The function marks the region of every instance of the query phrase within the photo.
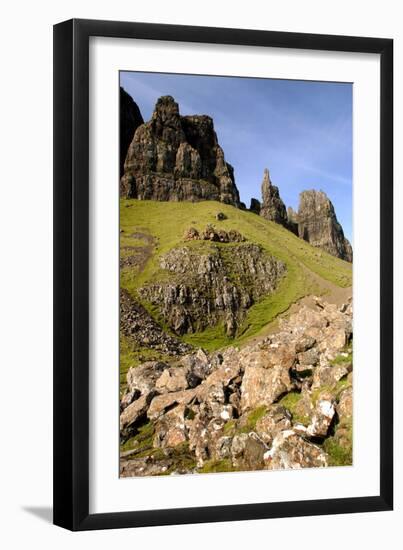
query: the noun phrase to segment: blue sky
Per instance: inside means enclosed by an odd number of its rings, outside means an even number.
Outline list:
[[[251,197],[261,198],[260,188],[265,166],[269,169],[272,182],[279,187],[281,197],[286,205],[297,209],[299,193],[307,189],[321,189],[326,192],[333,203],[339,220],[347,237],[352,241],[352,84],[339,83],[205,76],[131,72],[120,72],[120,83],[137,103],[145,121],[149,120],[157,99],[162,95],[172,95],[178,103],[181,115],[206,114],[213,118],[218,140],[224,151],[226,160],[234,166],[235,178],[242,200],[249,207]]]

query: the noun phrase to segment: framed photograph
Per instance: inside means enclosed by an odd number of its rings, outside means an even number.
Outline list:
[[[54,26],[54,524],[73,530],[82,530],[391,510],[393,505],[393,278],[393,40],[385,39],[72,19]]]

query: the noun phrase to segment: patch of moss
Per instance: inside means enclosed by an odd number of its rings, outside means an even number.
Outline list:
[[[143,451],[151,449],[153,445],[154,430],[154,426],[151,422],[147,422],[147,423],[140,427],[137,434],[129,439],[124,443],[120,447],[121,452],[123,452],[131,450],[135,450],[137,455],[137,451],[142,454]]]
[[[173,463],[166,471],[163,475],[169,475],[175,472],[189,472],[197,467],[196,460],[194,455],[189,449],[189,444],[186,440],[186,442],[180,444],[170,450],[169,455],[172,460],[173,458]]]
[[[198,473],[215,473],[232,472],[237,470],[232,464],[231,459],[222,459],[220,460],[210,460],[204,463],[202,467],[198,469]]]
[[[346,363],[351,363],[353,359],[352,351],[346,351],[348,352],[343,352],[338,355],[332,360],[329,362],[333,365],[338,365]]]
[[[279,404],[286,408],[290,412],[292,416],[293,421],[302,424],[306,426],[310,424],[310,417],[307,415],[301,415],[298,411],[297,406],[303,396],[297,392],[288,392],[279,402]]]
[[[255,409],[248,414],[246,424],[242,427],[240,431],[248,433],[249,432],[255,430],[257,422],[267,413],[267,407],[265,406],[260,406]]]
[[[329,457],[329,466],[341,466],[352,465],[353,461],[353,444],[352,425],[351,421],[344,421],[336,426],[336,430],[335,435],[330,437],[325,440],[322,446]],[[340,430],[343,434],[344,444],[340,446],[339,439]]]
[[[235,433],[236,427],[236,421],[232,419],[231,419],[224,424],[223,431],[224,434],[227,435]]]
[[[319,396],[323,393],[329,393],[333,395],[336,400],[338,400],[342,391],[353,386],[348,380],[347,375],[338,381],[333,385],[324,385],[314,390],[311,394],[311,400],[313,405],[315,406],[318,400]]]

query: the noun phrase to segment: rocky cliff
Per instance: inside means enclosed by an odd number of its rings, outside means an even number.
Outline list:
[[[126,392],[121,401],[120,431],[121,435],[120,476],[135,476],[248,470],[338,466],[352,463],[352,360],[351,349],[352,327],[352,307],[348,302],[339,308],[315,298],[312,305],[303,307],[288,319],[280,321],[279,332],[241,349],[229,348],[209,355],[202,350],[183,356],[174,366],[158,361],[149,361],[128,370]]]
[[[122,177],[124,170],[124,164],[129,147],[136,130],[144,121],[139,108],[130,95],[120,86],[120,177]]]
[[[344,235],[343,229],[337,219],[333,205],[331,201],[323,191],[310,190],[301,192],[297,217],[299,237],[310,243],[312,245],[320,248],[332,255],[352,263],[352,249],[351,245]]]
[[[231,232],[226,234],[225,245],[203,244],[172,249],[160,259],[161,272],[156,281],[139,289],[140,296],[157,308],[164,321],[175,334],[180,335],[202,331],[209,327],[222,323],[228,336],[234,336],[248,309],[260,298],[273,292],[285,271],[285,266],[282,262],[267,254],[259,245],[250,243],[230,243]],[[218,241],[220,233],[207,229],[202,239]],[[189,234],[194,232],[188,231],[185,239],[189,240]],[[193,235],[192,239],[197,240],[199,235]]]
[[[264,171],[264,176],[261,188],[262,192],[262,202],[260,211],[260,215],[266,219],[280,224],[287,227],[287,214],[285,205],[280,197],[278,187],[274,186],[271,181],[267,167]]]
[[[235,184],[232,166],[225,161],[224,153],[218,142],[212,119],[207,115],[180,116],[178,105],[171,96],[164,96],[158,99],[151,120],[138,127],[131,142],[126,158],[123,176],[121,180],[121,196],[129,198],[149,199],[163,201],[185,201],[216,200],[239,207],[239,194]]]

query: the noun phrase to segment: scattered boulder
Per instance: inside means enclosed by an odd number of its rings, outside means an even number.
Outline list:
[[[198,240],[200,239],[200,235],[197,229],[193,227],[190,227],[185,231],[184,238],[185,241],[194,240]]]
[[[223,221],[223,220],[227,219],[226,213],[225,215],[223,212],[218,212],[216,215],[216,219],[219,221]]]

